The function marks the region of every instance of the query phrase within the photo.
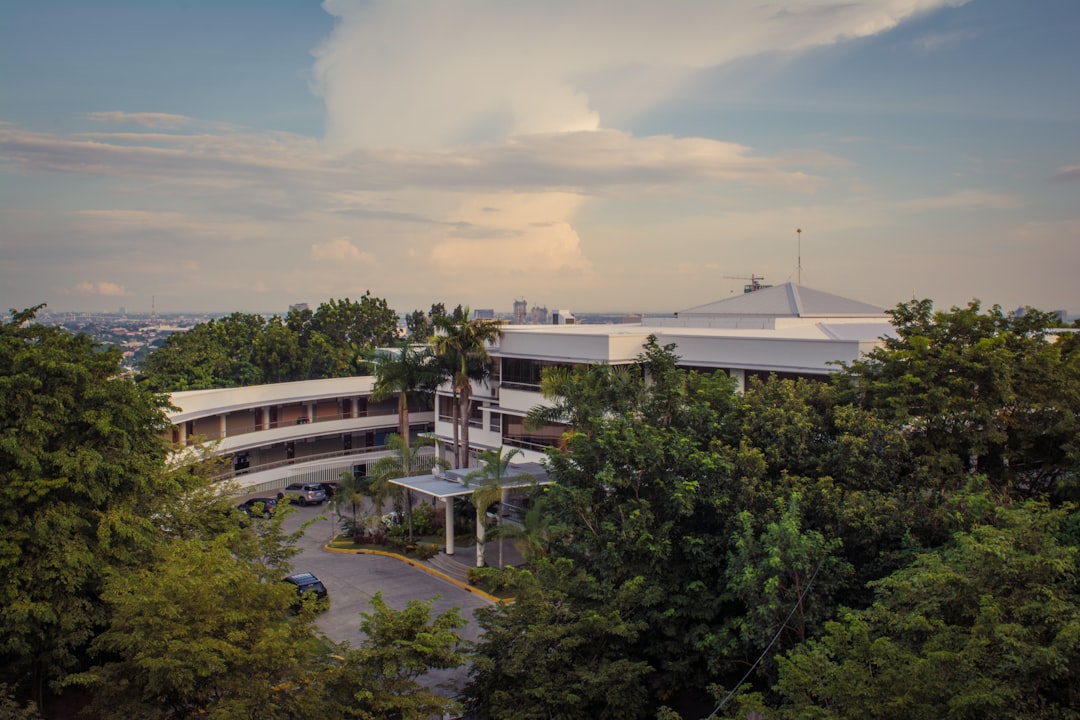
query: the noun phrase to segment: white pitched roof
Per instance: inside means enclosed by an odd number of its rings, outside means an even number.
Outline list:
[[[783,284],[683,310],[677,313],[677,317],[737,317],[844,318],[857,317],[878,319],[887,317],[883,308],[791,283]]]

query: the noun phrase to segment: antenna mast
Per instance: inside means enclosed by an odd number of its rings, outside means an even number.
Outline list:
[[[797,244],[797,284],[801,285],[801,227],[796,229],[798,241]]]

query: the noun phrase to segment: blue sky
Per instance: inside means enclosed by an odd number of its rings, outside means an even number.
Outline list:
[[[932,298],[939,307],[981,302],[1080,312],[1076,273],[1080,265],[1080,4],[1072,0],[918,0],[750,2],[595,0],[397,2],[393,0],[146,1],[0,3],[0,302],[13,309],[44,303],[58,310],[234,311],[283,312],[289,304],[375,293],[403,312],[439,301],[509,311],[514,300],[581,311],[672,311],[727,297],[753,273],[772,283],[791,281],[887,307],[914,296]]]

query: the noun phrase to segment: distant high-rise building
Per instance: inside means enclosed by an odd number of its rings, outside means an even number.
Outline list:
[[[493,309],[474,309],[472,312],[472,319],[494,319],[495,314]]]
[[[527,312],[527,304],[526,300],[522,299],[514,301],[513,320],[514,324],[525,324]]]
[[[532,324],[548,324],[548,311],[546,306],[536,306],[534,305],[531,311],[530,320]]]
[[[576,324],[576,320],[573,314],[568,309],[560,309],[553,312],[552,317],[552,324],[559,325],[571,325]]]

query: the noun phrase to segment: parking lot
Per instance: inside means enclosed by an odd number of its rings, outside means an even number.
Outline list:
[[[318,626],[331,640],[357,646],[363,638],[359,630],[360,613],[371,611],[370,599],[380,589],[388,606],[402,609],[409,600],[427,600],[438,597],[432,606],[432,617],[454,606],[460,608],[461,615],[469,622],[459,633],[469,641],[477,640],[479,629],[473,619],[473,612],[480,607],[490,606],[491,602],[484,597],[467,591],[437,576],[393,558],[375,555],[334,552],[323,549],[336,531],[331,513],[325,505],[296,508],[283,524],[287,531],[297,530],[307,521],[316,520],[306,531],[298,544],[301,551],[292,563],[296,572],[312,572],[322,580],[329,592],[330,609],[319,617]],[[432,673],[433,684],[449,682],[459,686],[467,676],[467,670]]]

